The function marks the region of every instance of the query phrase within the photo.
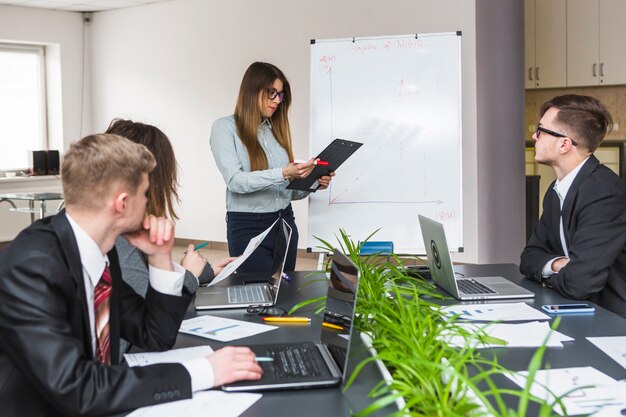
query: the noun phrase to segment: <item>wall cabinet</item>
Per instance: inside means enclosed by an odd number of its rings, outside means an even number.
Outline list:
[[[566,0],[525,0],[525,85],[526,89],[537,88],[562,87],[566,85],[567,52],[566,43],[567,36],[566,31]]]
[[[626,39],[626,0],[567,0],[567,86],[580,86],[603,85],[626,84],[626,49],[623,44]]]

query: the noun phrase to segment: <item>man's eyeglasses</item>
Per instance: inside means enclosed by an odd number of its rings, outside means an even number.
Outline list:
[[[565,138],[569,136],[550,130],[541,126],[538,126],[535,133],[538,140],[540,138],[541,134],[541,133],[545,133],[554,137],[561,138]],[[572,145],[577,146],[577,142],[570,138]]]
[[[268,92],[268,96],[270,100],[274,100],[277,96],[279,98],[279,102],[283,102],[285,100],[286,94],[284,91],[280,91],[280,92],[273,88],[269,88],[267,91]]]
[[[271,316],[280,317],[287,316],[288,314],[286,310],[282,308],[278,307],[272,307],[256,306],[254,305],[247,308],[247,315]]]

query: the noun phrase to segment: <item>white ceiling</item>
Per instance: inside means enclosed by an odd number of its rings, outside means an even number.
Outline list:
[[[0,5],[9,5],[25,7],[31,7],[66,11],[87,12],[91,12],[108,10],[121,8],[138,6],[151,3],[163,2],[168,0],[0,0]]]

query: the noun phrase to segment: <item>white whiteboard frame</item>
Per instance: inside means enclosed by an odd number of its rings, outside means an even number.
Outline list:
[[[436,37],[454,37],[456,41],[456,60],[458,64],[458,77],[453,82],[457,82],[458,108],[458,118],[457,123],[458,139],[455,144],[458,148],[458,210],[455,214],[456,220],[452,223],[446,224],[445,219],[433,219],[442,221],[447,231],[449,247],[463,251],[463,222],[462,139],[462,123],[461,44],[462,36],[461,32],[445,32],[447,33],[415,34],[395,36],[360,37],[311,41],[311,71],[310,76],[311,90],[310,121],[309,129],[310,133],[309,143],[311,156],[316,155],[319,150],[315,143],[315,120],[316,92],[314,88],[314,72],[319,64],[315,58],[315,49],[316,45],[332,43],[359,44],[364,46],[355,46],[351,48],[361,48],[374,47],[389,42],[409,42],[413,40],[420,40]],[[314,207],[315,203],[309,202],[309,225],[307,237],[307,246],[309,251],[318,252],[320,242],[314,237],[317,236],[329,242],[334,243],[342,225],[338,225],[333,232],[333,236],[318,233],[312,223],[316,215]],[[415,233],[414,246],[403,245],[394,247],[395,253],[421,255],[425,253],[420,232]],[[419,210],[415,210],[414,217],[411,213],[406,220],[409,229],[419,229],[418,218]],[[365,238],[367,234],[375,231],[375,225],[363,235],[352,236],[354,240],[360,240]],[[387,236],[381,239],[382,230],[371,239],[373,240],[396,240]],[[329,141],[335,138],[332,115]],[[339,137],[343,139],[359,140],[351,137]],[[359,150],[358,152],[351,158],[359,158]],[[341,175],[341,167],[336,174]],[[409,238],[413,243],[413,238],[411,234]],[[352,233],[351,229],[345,232]],[[318,198],[317,194],[314,198]]]

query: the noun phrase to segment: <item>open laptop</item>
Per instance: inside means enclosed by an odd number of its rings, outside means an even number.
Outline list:
[[[224,391],[256,391],[286,389],[297,389],[325,387],[338,385],[344,380],[347,366],[347,360],[354,328],[353,323],[359,279],[359,271],[352,261],[335,248],[332,258],[329,287],[348,295],[342,302],[349,299],[350,309],[349,313],[345,308],[341,311],[349,316],[349,320],[345,319],[341,324],[342,330],[330,329],[326,327],[321,327],[321,339],[320,343],[306,342],[255,345],[249,346],[258,357],[272,357],[273,361],[259,363],[264,372],[263,377],[258,381],[243,381],[223,386]]]
[[[271,271],[255,273],[233,274],[250,284],[221,286],[201,287],[197,289],[195,299],[195,307],[199,310],[233,308],[246,308],[251,305],[260,306],[273,306],[277,299],[292,231],[290,226],[282,219],[276,223],[277,230],[277,236],[274,251]]]
[[[454,272],[443,225],[419,214],[419,221],[427,254],[429,268],[435,283],[457,299],[464,300],[502,299],[513,298],[531,298],[535,296],[533,292],[525,289],[503,277],[498,276],[486,277],[470,277],[456,278]]]

